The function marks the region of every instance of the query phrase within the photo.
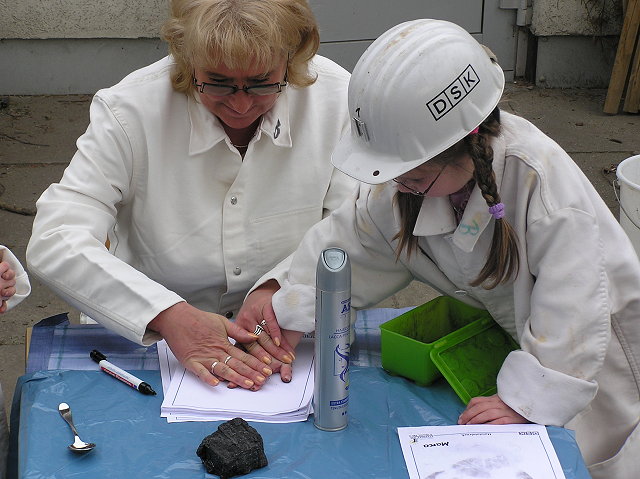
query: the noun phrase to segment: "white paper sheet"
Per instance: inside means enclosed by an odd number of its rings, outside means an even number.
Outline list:
[[[255,392],[240,388],[228,389],[223,382],[215,388],[204,383],[180,365],[166,345],[158,344],[158,349],[163,381],[164,399],[160,414],[170,422],[187,421],[204,421],[227,420],[237,417],[242,417],[246,420],[269,422],[293,422],[306,420],[311,411],[314,382],[313,367],[313,339],[303,339],[296,349],[296,358],[290,383],[283,383],[277,374],[268,379],[266,383],[259,391]],[[166,382],[170,383],[165,391]]]
[[[179,362],[169,348],[165,340],[162,340],[157,343],[157,347],[162,384],[163,394],[165,397],[172,378],[178,369],[182,368]]]
[[[515,424],[511,425],[426,426],[398,428],[398,433],[407,468],[411,479],[443,479],[466,478],[501,479],[566,479],[545,427],[537,424]]]

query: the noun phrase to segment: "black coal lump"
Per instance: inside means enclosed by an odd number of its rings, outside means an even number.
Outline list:
[[[235,418],[220,425],[217,430],[203,439],[196,452],[201,459],[208,473],[220,476],[221,479],[225,479],[246,474],[255,469],[265,467],[268,463],[264,450],[263,441],[259,433],[242,418]]]

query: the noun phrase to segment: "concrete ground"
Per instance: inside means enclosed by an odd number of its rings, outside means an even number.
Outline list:
[[[90,96],[46,96],[24,97],[20,96],[0,98],[0,243],[9,247],[24,263],[26,246],[30,235],[36,199],[49,184],[58,180],[75,151],[75,140],[87,127]],[[624,114],[608,116],[602,113],[606,90],[573,90],[540,89],[524,84],[515,83],[508,85],[501,105],[502,109],[522,116],[530,120],[567,150],[589,178],[617,217],[618,207],[612,183],[615,176],[615,166],[625,158],[640,153],[640,116]],[[0,317],[0,380],[5,392],[5,403],[9,406],[17,378],[24,373],[25,357],[25,329],[43,318],[63,312],[70,312],[71,320],[77,320],[78,313],[34,280],[32,295],[16,309]],[[415,283],[382,303],[382,307],[400,307],[422,304],[434,296],[433,291],[420,284]]]

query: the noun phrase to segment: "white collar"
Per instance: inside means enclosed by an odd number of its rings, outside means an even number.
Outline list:
[[[492,217],[488,210],[488,207],[477,185],[475,185],[465,209],[459,225],[456,225],[455,215],[448,197],[424,197],[413,232],[414,236],[429,236],[446,234],[453,232],[453,243],[462,250],[466,252],[471,252],[481,234],[486,228]],[[501,134],[491,142],[494,153],[493,168],[495,174],[498,191],[500,192],[505,163],[505,142]]]
[[[210,149],[218,143],[225,140],[227,136],[219,119],[203,106],[198,97],[188,95],[188,111],[190,123],[189,155],[197,155]],[[261,120],[259,129],[256,133],[258,141],[263,133],[269,137],[276,146],[287,147],[292,146],[289,118],[288,97],[286,89],[280,95],[271,110],[264,114]]]

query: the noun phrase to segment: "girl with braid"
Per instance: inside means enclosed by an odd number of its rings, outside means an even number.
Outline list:
[[[348,253],[352,269],[352,305],[357,308],[371,307],[417,278],[444,294],[486,310],[521,346],[506,357],[497,377],[497,395],[473,398],[459,416],[459,424],[499,424],[531,422],[572,428],[593,478],[636,478],[640,459],[640,262],[628,237],[583,173],[561,147],[525,119],[500,111],[497,107],[504,87],[504,75],[493,55],[456,24],[434,20],[418,20],[397,25],[372,43],[356,65],[349,84],[349,108],[352,118],[351,133],[341,140],[331,158],[337,168],[364,183],[356,194],[307,233],[287,268],[275,269],[261,279],[243,305],[263,314],[241,325],[249,331],[264,317],[272,331],[279,325],[290,344],[295,345],[301,334],[314,329],[315,271],[320,252],[329,247],[340,247]]]

